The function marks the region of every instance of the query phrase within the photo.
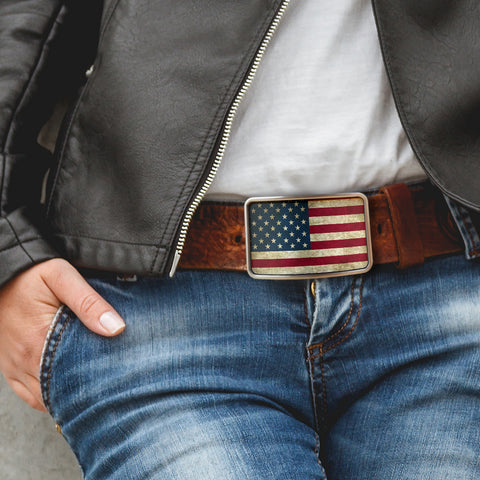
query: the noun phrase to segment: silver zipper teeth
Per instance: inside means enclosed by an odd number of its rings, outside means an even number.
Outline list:
[[[189,226],[195,212],[204,197],[214,178],[222,161],[231,132],[233,121],[240,105],[254,78],[264,54],[285,12],[291,0],[284,0],[276,14],[258,50],[246,79],[234,100],[225,122],[223,133],[215,159],[207,178],[199,192],[189,207],[185,215],[176,247],[175,257],[170,271],[169,276],[173,277],[178,265],[184,246]]]

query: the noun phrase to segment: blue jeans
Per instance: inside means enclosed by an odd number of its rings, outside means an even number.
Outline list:
[[[280,480],[328,479],[333,480],[478,480],[480,476],[480,267],[460,255],[428,261],[423,267],[402,271],[379,266],[363,276],[334,278],[311,281],[254,281],[243,273],[179,271],[173,279],[140,278],[135,283],[89,277],[89,282],[126,318],[127,330],[117,338],[104,338],[89,332],[67,307],[63,307],[45,349],[41,374],[44,401],[76,455],[87,479]]]

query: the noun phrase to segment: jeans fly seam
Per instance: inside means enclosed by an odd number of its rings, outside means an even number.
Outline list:
[[[341,334],[341,333],[346,327],[350,322],[352,316],[354,304],[354,290],[356,277],[353,277],[352,281],[352,285],[350,291],[350,298],[351,296],[349,312],[346,319],[342,326],[338,330],[334,332],[328,337],[321,342],[313,345],[309,346],[309,348],[312,352],[316,348],[322,348],[330,340],[336,337]],[[317,355],[312,358],[315,358],[318,354]]]
[[[360,286],[360,291],[359,304],[355,321],[348,333],[342,338],[338,340],[335,344],[328,346],[325,350],[325,352],[330,350],[336,347],[348,339],[352,334],[356,328],[357,325],[359,320],[363,304],[363,289],[365,281],[365,277],[363,277]]]
[[[324,362],[323,351],[323,346],[320,346],[320,350],[319,354],[320,358],[320,367],[322,383],[321,412],[321,426],[323,432],[326,428],[327,404],[327,394],[325,378]]]
[[[50,412],[53,416],[50,399],[50,383],[52,371],[53,361],[57,348],[62,337],[66,327],[72,317],[72,313],[68,313],[66,317],[65,321],[61,329],[55,342],[55,344],[51,354],[51,359],[47,375],[46,384],[46,407]]]
[[[313,360],[319,357],[321,380],[322,385],[321,390],[320,417],[320,424],[317,420],[317,430],[326,431],[326,422],[328,407],[328,401],[325,374],[325,369],[324,354],[347,340],[355,330],[359,320],[363,302],[363,289],[365,278],[363,275],[360,287],[360,291],[359,304],[355,321],[351,328],[345,336],[341,338],[335,343],[325,348],[325,343],[328,339],[321,343],[308,348],[315,347],[319,349],[319,352],[309,357],[312,373],[313,371]],[[335,337],[344,327],[341,328],[336,334],[329,337],[329,339]],[[348,319],[350,319],[352,312],[352,308],[349,313]],[[353,288],[352,290],[352,301],[353,299]],[[348,320],[343,324],[346,325]]]
[[[333,333],[322,342],[322,345],[324,345],[330,340],[336,337],[341,334],[341,333],[346,327],[349,323],[351,319],[353,311],[354,305],[354,292],[356,280],[356,277],[353,277],[352,282],[350,293],[351,299],[349,312],[346,320],[343,324],[339,330]]]
[[[319,434],[315,432],[316,443],[314,452],[316,457],[317,463],[319,466],[322,472],[322,480],[326,480],[326,473],[320,458],[320,439]]]
[[[313,412],[315,431],[316,442],[315,453],[317,462],[322,469],[325,476],[325,472],[321,463],[320,458],[320,439],[319,434],[320,428],[320,423],[317,412],[317,397],[315,391],[315,382],[313,373],[314,367],[310,351],[308,351],[308,361],[310,382],[311,394],[312,396]]]
[[[365,277],[362,277],[362,281],[360,285],[359,303],[355,321],[351,328],[344,337],[340,338],[337,342],[325,348],[325,341],[318,345],[320,352],[312,356],[313,359],[318,357],[322,357],[324,353],[336,347],[348,339],[352,334],[356,328],[359,320],[363,304],[363,289],[365,281]]]

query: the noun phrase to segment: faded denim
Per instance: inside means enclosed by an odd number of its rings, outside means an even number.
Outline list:
[[[310,281],[254,281],[244,273],[179,271],[173,279],[140,277],[135,283],[103,278],[87,279],[124,317],[128,328],[116,338],[103,338],[88,331],[66,306],[57,317],[45,349],[41,372],[44,401],[77,457],[88,480],[121,479],[243,480],[247,479],[412,480],[479,480],[480,470],[480,267],[459,255],[428,261],[424,266],[400,272],[393,267],[376,267],[366,275]]]

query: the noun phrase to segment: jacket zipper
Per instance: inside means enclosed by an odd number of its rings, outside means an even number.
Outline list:
[[[188,208],[182,223],[169,276],[173,277],[178,266],[184,246],[189,226],[196,210],[206,193],[212,182],[220,166],[222,160],[230,137],[233,121],[240,105],[253,80],[270,41],[274,34],[291,0],[283,0],[274,17],[262,41],[244,81],[233,102],[229,110],[222,130],[222,134],[213,164],[210,169],[207,177],[194,199]]]

